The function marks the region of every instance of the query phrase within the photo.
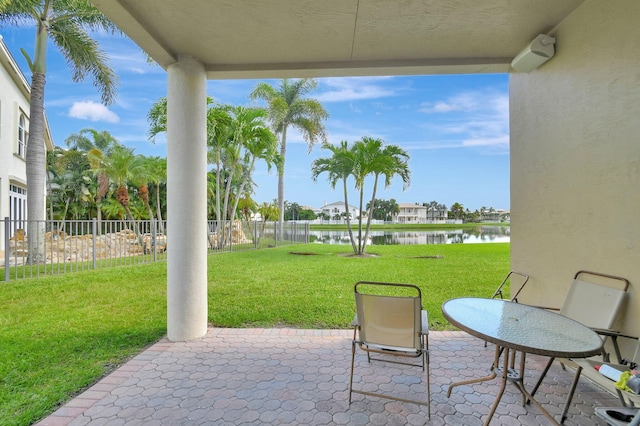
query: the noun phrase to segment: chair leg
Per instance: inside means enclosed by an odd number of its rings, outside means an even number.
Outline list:
[[[532,397],[534,396],[537,390],[541,384],[543,380],[555,359],[554,357],[551,357],[548,362],[546,366],[533,389],[530,393]],[[531,401],[527,401],[528,403]]]
[[[576,372],[570,388],[562,415],[560,423],[563,424],[566,419],[570,404],[574,395],[575,390],[578,383],[581,372],[583,368],[581,366],[577,366]]]
[[[425,347],[426,349],[423,355],[425,360],[426,366],[426,380],[427,402],[428,418],[430,421],[431,415],[431,403],[430,380],[430,355],[428,341],[428,336],[425,337],[426,342]]]
[[[352,400],[353,381],[354,369],[354,363],[356,346],[356,342],[352,340],[352,351],[351,370],[349,388],[349,405],[351,404]]]

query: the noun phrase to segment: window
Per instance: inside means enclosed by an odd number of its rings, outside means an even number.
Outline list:
[[[25,188],[12,184],[10,184],[9,193],[9,219],[19,221],[21,222],[27,220],[27,192]]]
[[[26,156],[26,148],[27,146],[29,133],[28,132],[28,121],[24,113],[21,112],[18,125],[18,139],[17,150],[16,154],[23,158]]]

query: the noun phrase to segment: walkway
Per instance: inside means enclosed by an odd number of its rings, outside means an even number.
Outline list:
[[[37,425],[257,425],[261,424],[308,425],[481,425],[498,388],[498,381],[454,388],[450,399],[446,395],[447,386],[453,381],[485,374],[494,353],[492,344],[486,349],[481,341],[462,332],[431,332],[432,418],[428,421],[425,407],[354,394],[354,403],[348,405],[351,330],[251,329],[213,329],[202,339],[183,343],[172,343],[164,338],[43,420]],[[594,406],[618,405],[617,400],[582,378],[565,425],[605,425],[593,413]],[[421,369],[376,363],[376,374],[363,374],[363,381],[400,393],[425,392],[419,377]],[[545,425],[549,421],[534,407],[522,407],[520,394],[514,386],[508,385],[491,425]],[[558,419],[573,372],[563,370],[555,363],[537,395],[538,400]],[[530,389],[543,365],[544,358],[529,356],[527,360],[528,370],[524,383]],[[365,355],[359,351],[356,360],[364,373],[367,368]]]

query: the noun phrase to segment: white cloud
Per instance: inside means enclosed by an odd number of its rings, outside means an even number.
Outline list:
[[[509,146],[509,109],[508,94],[491,90],[459,93],[442,100],[422,103],[419,111],[429,114],[446,115],[447,120],[431,122],[426,125],[430,133],[440,135],[441,140],[446,139],[446,143],[436,143],[430,144],[420,149],[447,148],[455,147],[466,148],[490,148],[495,152],[508,152]]]
[[[327,78],[321,80],[321,84],[330,88],[314,97],[321,102],[341,102],[368,99],[375,99],[397,95],[397,91],[383,86],[379,82],[388,81],[393,77],[353,77],[349,78]]]
[[[445,100],[440,100],[432,103],[426,102],[421,104],[419,111],[427,113],[443,113],[455,111],[472,111],[477,109],[482,105],[480,102],[482,98],[487,95],[480,92],[469,92],[455,95]]]
[[[69,111],[69,116],[74,118],[88,120],[96,122],[97,121],[105,121],[111,123],[116,123],[120,120],[117,114],[111,111],[104,105],[90,101],[85,101],[81,102],[74,102]]]

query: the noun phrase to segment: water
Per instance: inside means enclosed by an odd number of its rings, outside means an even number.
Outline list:
[[[383,231],[371,230],[369,237],[368,245],[407,245],[430,244],[454,244],[493,243],[510,242],[510,227],[496,226],[479,226],[476,228],[454,229],[426,231],[391,231],[387,230]],[[349,236],[347,231],[312,231],[310,233],[310,241],[313,242],[327,244],[350,244]],[[357,230],[354,230],[354,235],[357,239]]]

